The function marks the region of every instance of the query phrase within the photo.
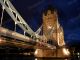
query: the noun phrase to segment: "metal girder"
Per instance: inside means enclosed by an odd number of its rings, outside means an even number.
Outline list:
[[[42,29],[42,25],[41,25],[36,32],[36,34],[39,34],[40,33]]]
[[[14,21],[20,28],[29,34],[33,36],[35,36],[35,33],[34,32],[25,21],[20,15],[17,10],[16,10],[12,4],[9,0],[0,0],[0,4],[3,6],[6,11]]]
[[[10,37],[16,39],[18,39],[20,41],[31,43],[35,44],[34,43],[36,44],[32,46],[36,47],[34,48],[45,48],[52,49],[56,49],[56,46],[46,43],[40,41],[34,40],[28,37],[18,33],[10,30],[8,29],[6,29],[2,27],[0,27],[0,35]],[[32,44],[30,44],[30,45],[31,45]]]
[[[32,39],[27,36],[25,36],[16,32],[10,30],[2,27],[0,27],[0,35],[9,37],[20,40],[27,42],[34,41]]]

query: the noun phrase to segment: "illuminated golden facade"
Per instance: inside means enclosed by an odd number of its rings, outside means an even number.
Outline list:
[[[58,21],[57,12],[55,11],[47,10],[46,15],[44,12],[43,15],[43,37],[44,35],[43,39],[45,43],[46,41],[46,43],[50,40],[52,40],[53,43],[52,44],[58,47],[59,46],[60,47],[64,45],[65,45],[64,38],[63,30]],[[40,49],[36,49],[35,54],[36,57],[65,57],[65,53],[63,52],[69,51],[64,49],[65,48],[58,48],[60,49],[56,48],[58,49],[52,50]],[[67,52],[66,56],[68,54]],[[65,50],[66,51],[64,51],[64,50]]]
[[[54,12],[54,14],[50,12],[52,11],[48,10],[47,13],[47,15],[43,14],[43,33],[46,37],[46,40],[53,39],[51,40],[55,40],[58,44],[59,45],[63,45],[64,43],[64,39],[63,30],[59,23],[58,22],[58,18],[56,12]]]

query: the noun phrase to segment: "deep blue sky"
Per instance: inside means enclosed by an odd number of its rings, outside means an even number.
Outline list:
[[[42,22],[41,23],[42,19],[42,11],[47,8],[48,5],[52,5],[53,6],[58,10],[59,14],[59,21],[62,26],[64,30],[64,34],[66,43],[73,44],[80,42],[80,0],[12,0],[12,2],[16,9],[18,10],[21,15],[30,26],[35,32],[41,24]],[[11,18],[9,21],[5,23],[6,27],[8,25],[9,27],[9,22],[11,24],[10,29],[12,25],[11,20]],[[23,30],[18,29],[19,33],[20,32]]]

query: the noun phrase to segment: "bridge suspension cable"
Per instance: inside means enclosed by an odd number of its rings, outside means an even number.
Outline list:
[[[13,20],[15,22],[16,22],[17,25],[23,30],[29,34],[33,36],[35,36],[35,33],[29,26],[21,16],[18,12],[14,7],[10,1],[9,0],[0,0],[0,4],[3,6],[6,11],[10,16]],[[3,2],[5,1],[5,3]]]
[[[1,19],[0,23],[1,21],[0,26],[2,26],[3,18],[4,10],[4,6],[2,4],[2,10]],[[5,4],[5,1],[4,2]]]

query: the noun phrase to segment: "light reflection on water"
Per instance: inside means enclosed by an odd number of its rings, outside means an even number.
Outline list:
[[[55,58],[44,58],[46,59],[42,58],[35,58],[35,60],[69,60],[71,59],[67,59]]]
[[[0,60],[76,60],[76,59],[71,59],[70,57],[69,59],[61,59],[61,58],[36,58],[34,56],[24,56],[24,55],[0,55]],[[77,59],[78,60],[78,59]]]
[[[4,56],[0,58],[0,60],[71,60],[69,59],[62,59],[50,58],[39,58],[29,57],[25,56],[27,57],[9,57],[11,56],[7,57],[9,56],[5,57]]]

